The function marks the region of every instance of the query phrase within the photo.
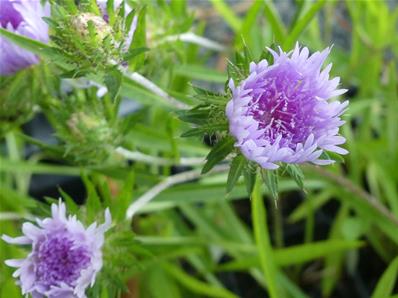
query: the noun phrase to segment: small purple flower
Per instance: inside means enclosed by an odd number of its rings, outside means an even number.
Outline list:
[[[309,56],[309,49],[304,46],[301,50],[297,43],[294,51],[286,53],[279,49],[279,54],[268,48],[274,59],[274,65],[268,65],[266,60],[250,64],[250,75],[236,87],[231,79],[229,85],[234,97],[227,103],[226,114],[229,120],[229,130],[236,140],[235,144],[246,158],[257,163],[262,167],[268,169],[275,169],[279,167],[276,163],[280,162],[291,163],[299,163],[310,162],[321,165],[332,164],[333,160],[320,159],[322,152],[326,150],[342,154],[348,154],[346,150],[337,146],[345,142],[345,138],[339,135],[339,127],[345,123],[340,117],[346,109],[348,102],[331,101],[328,99],[345,93],[346,89],[336,89],[339,83],[339,77],[329,80],[329,74],[332,64],[321,70],[322,65],[330,52],[330,47]]]
[[[96,223],[91,224],[87,229],[73,216],[66,217],[65,205],[61,201],[57,204],[51,204],[52,217],[41,220],[37,219],[38,227],[29,222],[23,224],[22,229],[24,236],[13,238],[3,234],[2,239],[8,243],[32,246],[32,252],[24,259],[15,259],[6,261],[7,266],[19,268],[14,272],[13,277],[19,277],[19,282],[23,295],[31,294],[33,298],[45,297],[54,298],[81,298],[86,297],[85,290],[88,286],[93,286],[96,276],[102,266],[102,254],[101,249],[104,242],[104,233],[111,227],[111,216],[109,210],[105,210],[105,223],[97,227]]]
[[[42,7],[40,0],[27,0],[23,1],[19,0],[0,0],[0,23],[1,27],[11,32],[29,37],[36,40],[47,43],[49,39],[48,32],[48,26],[41,18],[50,16],[50,5],[47,3]],[[16,72],[39,62],[39,58],[34,54],[18,46],[11,41],[4,37],[0,36],[0,75],[10,75]]]

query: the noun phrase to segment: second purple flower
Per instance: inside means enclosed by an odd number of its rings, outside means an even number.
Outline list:
[[[324,150],[345,154],[349,153],[344,149],[337,146],[345,143],[345,138],[339,135],[339,127],[345,123],[340,117],[346,109],[348,102],[330,101],[331,98],[345,93],[346,89],[337,89],[339,82],[339,77],[329,79],[330,63],[325,69],[321,70],[322,65],[330,52],[329,48],[311,55],[306,47],[300,49],[297,44],[293,52],[285,53],[280,49],[279,54],[269,48],[275,62],[270,66],[266,60],[250,64],[250,75],[237,86],[230,79],[229,86],[232,91],[233,97],[228,103],[226,109],[230,133],[236,140],[235,145],[247,159],[255,162],[265,169],[274,169],[278,168],[277,162],[294,163],[311,162],[317,164],[329,164],[335,161],[320,158]]]
[[[25,259],[15,259],[7,260],[6,265],[17,268],[13,275],[18,281],[21,287],[23,295],[31,294],[33,298],[47,297],[52,298],[86,298],[85,290],[95,283],[97,273],[102,269],[102,247],[104,243],[104,233],[111,227],[111,216],[109,210],[105,210],[105,223],[98,226],[95,222],[86,229],[80,221],[74,216],[66,217],[66,208],[64,203],[60,202],[51,206],[52,216],[43,220],[37,219],[38,227],[28,222],[22,225],[23,236],[12,238],[6,235],[2,236],[3,240],[12,244],[27,245],[31,246],[31,251]]]

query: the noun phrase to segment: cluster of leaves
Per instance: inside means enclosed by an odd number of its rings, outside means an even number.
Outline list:
[[[33,114],[35,106],[39,101],[42,93],[40,90],[40,79],[38,76],[39,72],[34,70],[20,73],[14,77],[8,77],[0,78],[0,137],[4,136],[6,133],[14,128],[19,126],[29,120]]]

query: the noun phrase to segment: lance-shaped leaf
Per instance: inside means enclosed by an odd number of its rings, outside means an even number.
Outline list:
[[[233,150],[234,146],[234,139],[228,136],[219,141],[215,147],[209,153],[206,158],[207,161],[202,170],[202,174],[204,174],[210,171],[215,165],[221,161]]]
[[[262,175],[263,180],[268,188],[272,197],[275,201],[278,199],[278,176],[277,171],[267,170],[262,169],[261,173]]]
[[[246,164],[246,160],[242,155],[238,154],[232,161],[228,176],[227,185],[227,193],[230,193],[234,187],[242,173],[244,168]]]
[[[285,168],[288,173],[295,181],[301,190],[304,190],[304,185],[303,183],[304,175],[301,169],[298,165],[294,164],[287,164],[286,163]]]

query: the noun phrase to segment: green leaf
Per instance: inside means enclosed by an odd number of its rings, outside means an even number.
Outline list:
[[[278,175],[277,171],[273,170],[266,170],[262,169],[261,172],[263,180],[269,190],[270,193],[272,197],[276,202],[278,198]]]
[[[345,161],[343,157],[341,155],[334,152],[329,152],[323,151],[319,159],[331,160],[335,160],[333,161],[344,163]]]
[[[108,17],[108,21],[111,26],[114,24],[115,20],[114,2],[114,0],[108,0],[106,4],[106,9]]]
[[[275,258],[277,263],[282,266],[294,265],[295,264],[300,264],[319,258],[329,255],[333,253],[347,250],[354,249],[361,247],[364,243],[360,241],[353,241],[331,240],[323,241],[284,248],[276,251],[275,254]]]
[[[229,99],[227,95],[215,92],[195,86],[192,86],[196,94],[193,98],[202,103],[218,105],[219,106],[225,106],[225,105]]]
[[[132,48],[128,50],[124,57],[124,60],[128,61],[139,55],[140,55],[150,50],[146,47],[135,47],[137,48]]]
[[[248,164],[248,166],[244,168],[243,173],[245,181],[246,188],[249,195],[252,193],[254,186],[256,174],[256,170],[252,168],[250,164]]]
[[[361,241],[326,240],[328,241],[322,241],[306,244],[292,246],[274,250],[274,261],[280,266],[286,266],[298,265],[317,260],[317,259],[324,258],[337,252],[342,252],[360,248],[365,244]],[[227,271],[246,270],[254,267],[259,266],[260,261],[257,256],[252,256],[226,263],[216,268],[222,271],[226,270]]]
[[[87,214],[87,218],[89,222],[94,221],[95,218],[97,214],[101,209],[101,199],[99,196],[95,186],[86,175],[82,175],[82,179],[86,188],[87,193],[87,197],[85,205],[86,206]]]
[[[303,179],[304,179],[304,175],[301,169],[298,165],[294,164],[286,164],[285,167],[286,170],[293,179],[294,179],[301,190],[304,190]]]
[[[169,264],[163,264],[162,267],[178,281],[182,285],[194,292],[208,297],[227,298],[238,298],[234,294],[224,288],[212,286],[208,284],[194,278],[190,275],[186,273],[176,266]]]
[[[397,151],[398,143],[396,137],[398,134],[398,123],[396,120],[396,112],[398,109],[398,91],[396,87],[397,78],[397,74],[396,70],[397,63],[391,62],[388,69],[389,71],[388,98],[387,96],[388,101],[387,104],[388,104],[386,112],[387,136],[390,153],[392,154]]]
[[[42,55],[49,52],[47,51],[52,48],[50,46],[46,44],[30,38],[26,37],[25,36],[13,33],[5,29],[1,28],[0,29],[0,34],[23,48],[32,52],[39,55]]]
[[[228,128],[228,124],[224,123],[217,123],[215,124],[203,125],[203,126],[196,128],[194,128],[184,132],[181,136],[182,137],[190,137],[195,136],[202,135],[206,133],[212,134],[213,133],[221,131],[226,131]]]
[[[200,125],[203,125],[208,123],[209,116],[211,111],[208,107],[205,107],[202,105],[194,108],[190,110],[184,111],[178,111],[177,114],[181,120],[185,122],[192,123]]]
[[[396,257],[390,264],[379,280],[373,293],[371,297],[374,298],[382,298],[387,297],[393,294],[392,292],[396,283],[397,279],[398,271],[398,257]]]
[[[121,87],[123,76],[118,70],[114,69],[113,70],[106,73],[104,78],[104,82],[108,90],[109,94],[112,99],[114,99],[119,95]]]
[[[230,193],[234,187],[242,173],[244,168],[246,164],[246,160],[243,155],[239,154],[232,160],[230,169],[228,174],[227,187],[227,193]]]
[[[210,1],[213,5],[215,9],[224,19],[232,29],[236,32],[240,31],[240,30],[242,26],[242,21],[236,16],[234,12],[224,1],[225,0],[210,0]]]
[[[243,69],[239,66],[230,61],[228,61],[227,69],[228,77],[228,78],[232,78],[235,83],[236,84],[237,84],[244,79],[245,79],[246,75],[245,74],[245,70]]]
[[[257,17],[265,4],[263,1],[253,1],[253,3],[247,13],[243,22],[241,30],[242,41],[251,37],[250,34],[251,30],[255,25],[255,23],[257,19]]]
[[[314,3],[311,7],[297,22],[283,44],[283,48],[286,50],[290,50],[293,46],[296,41],[298,40],[300,35],[309,24],[321,8],[325,5],[326,1],[327,0],[318,0],[318,1]]]
[[[283,297],[280,293],[276,279],[278,271],[273,256],[273,252],[267,227],[267,215],[263,200],[261,189],[261,184],[259,176],[257,174],[255,185],[251,196],[252,208],[252,216],[253,226],[256,244],[261,267],[263,271],[265,280],[267,284],[268,293],[271,298],[278,298]]]
[[[280,18],[276,10],[271,1],[264,1],[265,5],[264,12],[270,25],[272,29],[272,31],[275,37],[275,41],[279,44],[283,42],[285,34],[285,29],[283,23]]]
[[[0,34],[13,42],[19,46],[42,57],[45,57],[62,68],[66,70],[70,71],[75,67],[68,62],[68,58],[61,54],[57,49],[50,46],[44,43],[38,41],[6,30],[0,27]]]
[[[145,55],[139,55],[145,52],[147,47],[146,40],[146,8],[145,6],[139,10],[136,15],[138,17],[136,29],[134,33],[133,40],[129,46],[127,54],[129,63],[129,67],[132,69],[137,69],[143,66],[145,62]],[[130,13],[131,18],[130,23],[133,19],[133,13],[135,16],[135,11]],[[130,27],[125,29],[129,32]],[[130,24],[125,24],[128,25]]]
[[[231,137],[227,136],[220,140],[207,156],[206,159],[207,161],[202,170],[202,174],[204,174],[210,171],[214,166],[225,158],[233,149],[235,140]]]
[[[71,196],[65,192],[59,187],[58,190],[60,193],[63,199],[65,200],[68,212],[72,214],[76,214],[77,213],[79,208]]]

